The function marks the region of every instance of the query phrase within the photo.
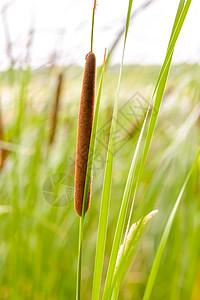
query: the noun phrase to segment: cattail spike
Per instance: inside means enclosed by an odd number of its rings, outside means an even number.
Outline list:
[[[5,161],[7,157],[8,153],[8,150],[3,148],[1,148],[0,151],[0,169],[3,169],[4,167]],[[0,141],[4,141],[4,131],[3,120],[2,115],[1,102],[1,98],[0,100]]]
[[[62,84],[63,78],[63,76],[61,72],[58,76],[57,83],[56,91],[55,94],[55,98],[53,103],[51,119],[51,131],[49,141],[49,145],[50,145],[54,142],[56,130],[57,121],[60,98]]]
[[[79,110],[78,125],[77,143],[75,175],[75,187],[74,204],[76,212],[80,217],[82,214],[82,210],[84,194],[85,182],[86,178],[87,166],[91,135],[93,120],[94,111],[95,93],[95,87],[96,65],[96,58],[94,52],[89,52],[86,56],[86,60],[83,78],[81,97]],[[90,181],[90,187],[87,204],[86,205],[86,211],[88,210],[90,203],[91,185]]]

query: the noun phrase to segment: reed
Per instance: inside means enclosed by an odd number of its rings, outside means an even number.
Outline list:
[[[3,148],[3,146],[0,150],[1,155],[0,162],[0,169],[3,169],[5,164],[6,159],[8,154],[8,150]],[[4,141],[4,133],[3,120],[2,115],[1,100],[0,103],[0,141]]]
[[[63,74],[61,73],[59,73],[57,80],[57,84],[55,93],[55,97],[53,103],[51,115],[51,130],[49,140],[49,145],[53,144],[53,143],[55,139],[56,130],[57,124],[58,114],[60,99],[62,87],[63,78]]]
[[[180,9],[173,27],[165,59],[159,75],[160,66],[123,67],[123,59],[127,57],[125,47],[129,24],[136,15],[137,10],[131,12],[132,0],[129,0],[127,20],[121,31],[124,38],[124,45],[121,67],[109,67],[109,56],[112,60],[113,47],[109,48],[107,59],[105,54],[103,67],[98,68],[96,83],[99,82],[94,104],[95,79],[89,83],[90,73],[84,72],[79,116],[76,102],[81,84],[79,66],[67,66],[69,95],[63,115],[65,120],[70,121],[70,129],[66,132],[64,124],[59,124],[60,110],[64,73],[55,75],[51,106],[49,110],[49,69],[36,70],[26,69],[17,70],[18,60],[13,71],[15,82],[11,82],[9,72],[1,72],[3,103],[2,112],[0,116],[0,155],[7,151],[10,160],[1,159],[4,167],[0,172],[0,220],[0,252],[1,278],[0,299],[72,299],[81,300],[169,299],[178,300],[199,299],[199,261],[200,257],[199,230],[200,161],[196,159],[193,166],[187,175],[200,142],[198,120],[200,108],[198,91],[200,70],[198,66],[174,66],[170,80],[173,87],[170,96],[169,104],[162,105],[163,97],[175,45],[189,7],[191,0],[180,0]],[[125,122],[121,124],[126,133],[135,136],[114,156],[118,135],[120,107],[128,98],[128,94],[137,90],[142,93],[150,103],[149,108],[144,117],[139,118],[138,127],[131,127]],[[77,215],[71,202],[73,196],[72,177],[73,167],[70,159],[74,152],[77,135],[77,123],[78,121],[77,162],[76,167],[79,171],[78,182],[82,188],[77,190]],[[108,117],[113,118],[107,140],[107,126],[103,142],[103,148],[107,146],[107,155],[103,152],[99,132],[102,133],[102,126]],[[86,61],[86,68],[90,55],[98,58],[93,40],[95,0],[92,20],[91,48],[89,40]],[[157,212],[155,211],[144,217],[158,205],[160,214],[147,226],[142,226]],[[61,143],[57,144],[58,123],[64,135]],[[120,38],[119,34],[113,45],[111,35],[109,45],[116,47]],[[104,83],[102,70],[106,67],[106,79]],[[157,75],[158,79],[151,99],[151,95]],[[98,153],[103,154],[102,161],[98,160]],[[92,208],[85,214],[90,205],[90,196]],[[103,102],[100,113],[100,98]],[[156,0],[145,0],[148,4]],[[79,237],[77,226],[80,221]],[[115,14],[115,7],[109,12]],[[12,51],[13,57],[19,57]],[[133,118],[131,126],[136,124]],[[109,114],[105,111],[109,106]],[[94,36],[94,42],[99,37]],[[25,62],[30,60],[25,56]],[[145,231],[142,237],[143,227]],[[75,268],[77,262],[77,274]]]

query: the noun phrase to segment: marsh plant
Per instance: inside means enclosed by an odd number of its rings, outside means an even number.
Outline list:
[[[0,179],[0,299],[23,300],[89,299],[96,300],[199,300],[200,290],[200,245],[199,241],[200,219],[200,179],[199,166],[200,124],[199,83],[200,65],[172,65],[175,47],[189,10],[192,0],[180,0],[177,9],[162,66],[124,65],[131,21],[140,13],[156,0],[146,0],[136,11],[133,0],[129,0],[124,24],[108,49],[98,58],[95,45],[98,35],[95,30],[95,14],[99,11],[95,0],[93,5],[89,46],[86,52],[81,54],[85,68],[73,65],[64,67],[54,64],[33,71],[28,63],[34,31],[32,27],[27,48],[26,63],[18,69],[12,46],[12,35],[7,37],[9,69],[1,73],[0,146],[1,150]],[[114,66],[110,64],[113,53],[122,38],[123,42],[120,65]],[[9,34],[8,10],[4,10],[3,21],[5,32]],[[102,66],[96,65],[100,58]]]
[[[139,237],[143,226],[157,213],[157,209],[151,212],[146,216],[143,216],[141,220],[131,226],[131,221],[134,208],[134,204],[155,128],[172,60],[175,45],[187,14],[191,1],[184,1],[180,0],[168,45],[166,56],[160,71],[152,97],[149,102],[149,107],[147,110],[137,142],[132,161],[129,171],[119,213],[108,265],[106,273],[106,278],[102,281],[102,272],[108,222],[110,201],[111,188],[113,164],[113,155],[116,126],[121,78],[123,75],[123,64],[133,1],[131,0],[129,2],[124,33],[124,43],[115,100],[108,144],[106,161],[99,216],[99,220],[93,281],[92,299],[114,300],[118,298],[119,291],[122,280],[134,255],[134,248],[136,241]],[[94,20],[96,5],[95,0],[92,17],[91,46],[91,51],[86,56],[86,61],[83,79],[82,89],[79,112],[78,125],[76,165],[75,184],[75,197],[74,201],[75,209],[80,219],[78,256],[76,296],[77,300],[81,299],[81,276],[82,254],[82,244],[84,240],[84,232],[83,227],[87,212],[89,208],[91,193],[91,176],[97,125],[99,114],[99,106],[103,81],[104,71],[106,67],[106,60],[105,55],[103,64],[97,97],[94,119],[93,118],[95,91],[95,78],[96,60],[95,55],[92,51],[93,47],[93,38]],[[145,300],[150,299],[151,294],[164,250],[175,215],[179,204],[187,184],[193,171],[196,166],[200,152],[198,152],[197,156],[186,178],[166,224],[148,280],[146,286],[143,298]],[[100,293],[101,285],[104,280],[104,285],[102,289],[102,294]],[[150,119],[148,122],[148,116],[150,112]]]

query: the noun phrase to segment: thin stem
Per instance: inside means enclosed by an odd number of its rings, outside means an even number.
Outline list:
[[[113,291],[111,300],[117,300],[118,299],[119,289],[119,282],[117,283],[116,284],[113,288]]]
[[[77,275],[76,292],[76,300],[80,300],[81,284],[81,274],[82,252],[82,245],[83,235],[83,231],[84,217],[81,216],[80,218],[79,229],[79,241],[78,254],[77,271]]]
[[[93,37],[94,23],[94,18],[96,6],[96,0],[94,0],[94,4],[92,18],[92,22],[91,37],[91,53],[93,49]]]

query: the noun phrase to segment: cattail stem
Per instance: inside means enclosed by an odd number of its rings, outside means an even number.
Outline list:
[[[96,7],[96,0],[94,0],[93,12],[92,17],[92,22],[91,37],[91,53],[93,50],[93,38],[94,24],[94,18]]]
[[[50,145],[54,142],[56,130],[57,123],[58,113],[60,98],[61,90],[62,86],[63,76],[61,72],[58,76],[57,83],[56,91],[55,94],[55,98],[53,103],[51,119],[51,131],[49,141],[49,145]]]
[[[80,217],[79,226],[79,239],[78,256],[77,270],[77,274],[76,291],[76,300],[80,300],[81,283],[81,271],[82,255],[82,247],[83,233],[83,229],[84,217]]]

